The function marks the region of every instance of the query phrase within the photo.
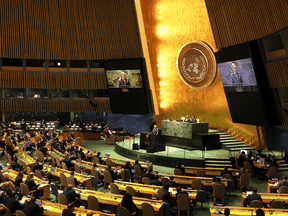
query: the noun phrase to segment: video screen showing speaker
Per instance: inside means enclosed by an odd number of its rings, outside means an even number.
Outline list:
[[[119,114],[138,114],[145,115],[149,113],[148,108],[148,101],[149,97],[147,97],[146,92],[146,88],[148,88],[148,83],[146,87],[145,84],[144,77],[146,73],[145,66],[145,61],[142,59],[137,59],[133,60],[108,60],[104,62],[104,67],[106,72],[110,101],[111,109],[112,113]]]
[[[108,83],[108,87],[111,88],[141,88],[143,87],[141,71],[140,69],[135,69],[137,70],[107,70],[106,73]]]
[[[254,69],[253,66],[252,59],[250,58],[244,58],[246,59],[242,59],[219,63],[218,66],[222,82],[225,92],[256,92],[258,91],[258,87]]]
[[[278,118],[272,93],[269,86],[262,57],[261,56],[261,52],[257,40],[251,42],[222,49],[215,53],[217,63],[230,111],[233,122],[253,125],[262,126],[269,126],[276,125],[278,121]]]

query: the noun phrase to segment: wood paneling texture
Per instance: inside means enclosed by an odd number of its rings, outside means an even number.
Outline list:
[[[133,0],[51,0],[47,1],[39,0],[0,0],[0,57],[11,58],[53,59],[108,59],[131,58],[142,58],[143,56],[137,21],[137,19]]]
[[[217,48],[221,48],[243,43],[271,34],[288,26],[288,4],[287,0],[239,0],[241,1],[233,0],[205,0]]]
[[[89,102],[90,101],[37,101],[17,100],[0,100],[0,107],[1,111],[18,112],[22,111],[37,112],[103,112],[110,113],[111,111],[110,105],[110,101],[98,101],[93,103],[98,105],[96,106],[98,107],[92,107]]]
[[[74,73],[72,72],[66,73],[56,72],[58,73],[36,72],[18,72],[4,71],[0,71],[0,88],[26,88],[49,89],[107,89],[107,85],[106,76],[104,73]]]

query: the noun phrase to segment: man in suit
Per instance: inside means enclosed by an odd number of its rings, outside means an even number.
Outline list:
[[[101,156],[101,152],[97,152],[97,156],[95,156],[99,159],[100,163],[100,164],[104,164],[104,163]]]
[[[168,201],[169,199],[170,201],[171,197],[168,191],[169,189],[169,188],[166,184],[163,188],[159,189],[157,193],[160,195],[162,200],[164,200],[165,197]]]
[[[35,173],[35,170],[42,170],[43,166],[39,164],[41,163],[40,162],[38,158],[36,161],[32,166],[32,172]]]
[[[15,192],[13,192],[11,197],[8,198],[6,202],[6,207],[10,210],[11,214],[13,214],[17,211],[15,210],[22,210],[23,208],[23,206],[18,202],[16,198],[17,198],[17,193]]]
[[[111,165],[108,165],[108,168],[105,170],[108,170],[110,173],[113,181],[117,179],[117,174],[111,169]]]
[[[271,156],[270,159],[270,166],[274,166],[278,168],[277,161],[274,156]]]
[[[165,184],[169,187],[176,187],[176,183],[174,181],[174,177],[172,176],[170,176],[170,181],[169,181]]]
[[[197,123],[197,120],[195,116],[193,116],[191,121],[193,122],[191,123]]]
[[[232,177],[232,172],[228,170],[228,167],[226,166],[225,165],[224,170],[221,171],[221,176],[222,176],[226,174],[230,174]]]
[[[80,198],[80,194],[77,194],[73,188],[74,187],[70,184],[68,184],[68,186],[64,189],[63,194],[64,195],[65,195],[69,203],[75,202],[74,203],[74,204],[76,207],[80,207],[81,204],[79,200],[76,201],[76,198]]]
[[[148,169],[147,173],[142,177],[147,177],[151,180],[154,180],[155,178],[155,177],[152,173],[152,169]]]
[[[283,180],[279,182],[277,188],[278,186],[278,190],[281,186],[288,186],[287,175],[284,175],[282,178]]]
[[[39,191],[37,189],[38,187],[34,180],[34,174],[32,171],[29,175],[29,179],[27,176],[25,183],[29,189],[29,191],[37,190],[36,191],[35,196],[39,198]]]
[[[74,177],[74,171],[71,171],[70,173],[70,177],[67,177],[73,179],[75,183],[76,186],[80,184],[78,180]]]
[[[74,204],[69,204],[67,207],[67,209],[63,209],[62,214],[62,216],[77,216],[75,215],[77,214],[73,213],[74,209]]]
[[[158,135],[159,133],[159,128],[158,130],[157,125],[154,125],[154,128],[151,133],[153,134],[151,135]]]
[[[238,162],[239,166],[243,167],[244,166],[244,162],[246,159],[245,153],[246,152],[242,151],[240,156],[239,157],[239,164]]]
[[[159,182],[159,177],[160,176],[156,175],[154,180],[151,180],[150,185],[162,186],[162,184],[160,180]]]
[[[39,205],[35,203],[36,199],[36,197],[32,197],[30,201],[28,201],[23,204],[23,208],[22,212],[26,215],[30,215],[32,216],[37,214],[37,215],[41,214],[41,216],[44,210],[44,208],[39,206]]]
[[[191,121],[191,120],[188,115],[187,115],[185,119],[184,118],[184,122],[188,122]]]
[[[118,87],[117,85],[118,88],[124,86],[125,87],[126,86],[133,87],[130,82],[128,78],[127,79],[126,74],[127,73],[123,72],[121,74],[121,78],[120,76],[118,83]]]
[[[258,200],[262,201],[261,195],[257,194],[257,188],[254,187],[252,190],[253,193],[247,196],[244,200],[246,202],[250,202],[254,200]]]
[[[67,154],[66,153],[65,158],[63,161],[66,165],[68,169],[75,167],[74,166],[74,165],[69,158],[69,155]]]

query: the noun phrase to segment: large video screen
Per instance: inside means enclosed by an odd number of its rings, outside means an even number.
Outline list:
[[[134,70],[106,70],[106,74],[109,88],[142,88],[143,86],[142,80],[141,71],[140,69],[136,69]]]
[[[256,92],[258,91],[258,87],[256,78],[251,58],[246,58],[244,59],[236,60],[220,63],[218,65],[219,70],[222,82],[225,92]]]

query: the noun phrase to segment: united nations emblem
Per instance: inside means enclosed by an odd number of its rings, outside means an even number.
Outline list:
[[[207,87],[212,83],[215,77],[216,73],[216,64],[215,57],[213,52],[208,45],[202,42],[198,41],[191,41],[191,42],[184,44],[181,48],[178,54],[177,59],[177,68],[179,75],[185,84],[192,88],[199,89]]]

